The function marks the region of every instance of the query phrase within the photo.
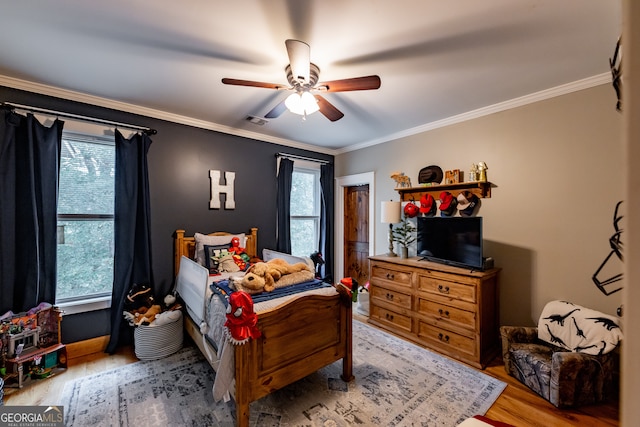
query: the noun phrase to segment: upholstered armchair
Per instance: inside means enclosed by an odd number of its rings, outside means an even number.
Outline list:
[[[619,378],[619,342],[622,337],[616,318],[566,302],[556,301],[547,304],[541,315],[538,327],[525,327],[503,326],[500,329],[502,341],[503,359],[506,371],[557,407],[568,407],[595,404],[618,396]]]

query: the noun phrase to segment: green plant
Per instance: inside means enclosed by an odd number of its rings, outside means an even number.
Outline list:
[[[402,247],[408,248],[410,244],[416,240],[416,235],[415,233],[416,229],[412,222],[411,222],[405,217],[398,226],[394,228],[392,232],[393,240],[399,243]]]

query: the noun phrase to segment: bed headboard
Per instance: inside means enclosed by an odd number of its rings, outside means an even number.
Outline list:
[[[178,229],[175,233],[174,263],[175,275],[178,275],[181,255],[191,259],[193,259],[195,254],[195,239],[193,236],[185,237],[185,230]],[[254,227],[247,233],[245,233],[246,238],[245,247],[245,252],[251,257],[257,257],[257,234],[258,228]],[[209,233],[210,236],[220,236],[237,234],[239,233],[219,232]]]

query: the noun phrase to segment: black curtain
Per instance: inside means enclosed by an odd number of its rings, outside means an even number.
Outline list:
[[[292,185],[292,178],[294,163],[291,159],[281,158],[280,161],[277,179],[277,227],[276,250],[289,254],[291,253],[290,218],[290,200]]]
[[[130,342],[132,331],[130,326],[123,319],[125,297],[133,283],[146,283],[153,287],[151,248],[150,207],[147,154],[152,141],[146,134],[136,134],[130,139],[125,138],[117,129],[115,133],[116,159],[115,171],[114,240],[115,244],[114,267],[114,278],[111,307],[111,330],[110,341],[106,349],[107,353],[114,353],[119,345]]]
[[[31,309],[42,302],[55,303],[56,287],[56,246],[58,179],[62,134],[64,122],[56,119],[50,127],[45,127],[31,113],[24,116],[5,109],[0,118],[0,243],[0,315],[12,309],[15,313]]]
[[[325,281],[329,282],[333,282],[332,272],[333,270],[333,249],[334,223],[333,219],[334,211],[334,168],[333,164],[322,164],[320,170],[321,200],[320,231],[319,251],[322,253],[325,263],[322,267],[321,274]]]

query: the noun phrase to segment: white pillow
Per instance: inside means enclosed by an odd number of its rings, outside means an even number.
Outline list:
[[[301,262],[309,265],[312,271],[315,271],[315,266],[312,260],[308,257],[302,257],[294,256],[290,254],[280,252],[268,249],[263,249],[263,261],[267,262],[272,259],[278,258],[283,259],[290,264],[295,264]]]
[[[244,233],[233,235],[215,236],[211,236],[204,234],[199,233],[195,233],[194,236],[196,245],[195,246],[195,260],[199,265],[205,266],[204,250],[204,246],[207,245],[215,246],[220,245],[230,244],[233,237],[238,237],[240,240],[240,246],[245,248],[246,242],[246,237]]]

